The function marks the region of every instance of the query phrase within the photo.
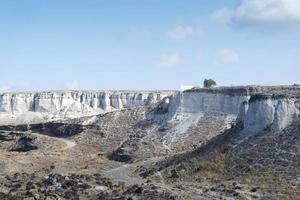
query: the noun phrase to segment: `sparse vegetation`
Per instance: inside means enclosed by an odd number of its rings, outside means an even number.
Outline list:
[[[39,124],[23,125],[4,125],[0,127],[0,199],[134,199],[255,199],[298,199],[300,184],[299,172],[300,132],[300,118],[284,129],[275,133],[269,128],[241,140],[240,136],[242,126],[225,113],[215,113],[205,112],[201,115],[182,112],[182,106],[174,116],[170,115],[167,102],[153,106],[141,107],[121,110],[100,115]],[[290,87],[289,93],[285,92],[284,88],[277,89],[271,88],[259,91],[276,93],[291,94],[295,106],[299,109],[299,89]],[[199,89],[211,94],[219,90],[226,94],[241,94],[240,90],[216,88],[214,89]],[[66,148],[69,143],[65,141],[72,141],[76,145]],[[194,95],[197,91],[188,91],[184,94]],[[145,117],[154,114],[157,120]]]

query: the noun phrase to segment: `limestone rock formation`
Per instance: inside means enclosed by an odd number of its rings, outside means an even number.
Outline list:
[[[300,87],[229,87],[227,88],[199,89],[190,90],[182,92],[178,92],[164,100],[158,107],[156,110],[148,115],[149,119],[160,121],[173,119],[183,115],[190,115],[190,116],[201,113],[215,113],[231,115],[233,120],[238,123],[242,123],[245,131],[255,133],[253,132],[258,132],[266,128],[270,128],[275,131],[279,131],[285,128],[300,116]],[[163,110],[165,112],[159,112]]]
[[[47,121],[59,119],[67,119],[95,115],[107,112],[118,110],[125,108],[131,108],[141,106],[153,105],[165,97],[171,95],[172,91],[56,91],[51,92],[34,92],[12,93],[8,93],[0,94],[0,123],[30,123],[40,121]]]
[[[300,96],[296,97],[283,96],[279,95],[257,95],[252,97],[248,103],[248,109],[245,116],[244,121],[244,128],[248,131],[253,132],[257,132],[262,130],[266,128],[270,128],[274,131],[280,131],[288,126],[295,120],[299,117],[300,111],[298,105],[300,98]]]

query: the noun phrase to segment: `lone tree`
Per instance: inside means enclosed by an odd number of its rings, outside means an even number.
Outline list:
[[[216,86],[216,82],[214,80],[210,79],[205,79],[203,83],[204,88],[209,88],[213,86]]]

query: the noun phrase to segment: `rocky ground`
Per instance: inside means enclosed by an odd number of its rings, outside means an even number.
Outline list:
[[[150,112],[152,108],[137,108],[113,112],[97,116],[71,120],[28,125],[8,126],[1,126],[0,139],[0,199],[134,199],[295,199],[299,197],[300,174],[299,170],[300,156],[300,123],[296,123],[279,133],[275,134],[268,129],[262,134],[248,138],[239,138],[241,129],[238,124],[234,124],[231,116],[212,113],[190,116],[175,115],[174,120],[163,123],[145,119],[146,113]]]

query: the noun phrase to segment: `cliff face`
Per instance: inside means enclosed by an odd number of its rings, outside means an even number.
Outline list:
[[[243,118],[244,126],[245,130],[252,132],[257,132],[266,128],[270,128],[274,131],[279,131],[285,128],[291,124],[295,120],[300,117],[300,97],[286,96],[255,95],[251,97],[251,98],[247,105],[246,112]]]
[[[213,93],[202,91],[204,92],[188,92],[178,93],[172,97],[172,100],[169,108],[169,112],[176,112],[180,110],[182,112],[187,113],[210,112],[225,113],[227,114],[238,115],[241,103],[249,100],[249,96],[242,94],[235,94],[217,93]]]
[[[279,131],[285,128],[292,123],[295,119],[299,118],[300,112],[300,88],[288,87],[240,87],[236,88],[231,88],[200,89],[181,92],[179,92],[170,97],[160,105],[158,110],[154,111],[150,116],[150,119],[169,120],[178,116],[179,115],[193,115],[199,113],[216,113],[229,115],[234,118],[237,122],[242,123],[244,128],[245,132],[249,133],[261,131],[266,128],[271,128],[274,132]],[[162,110],[166,111],[163,116],[157,112]]]
[[[226,114],[233,120],[243,124],[244,130],[249,133],[254,132],[258,132],[266,128],[270,128],[275,132],[284,129],[300,116],[300,87],[229,87],[227,88],[199,89],[180,92],[158,91],[90,91],[45,92],[29,93],[10,93],[0,94],[0,123],[4,124],[13,123],[28,123],[61,119],[67,119],[95,115],[124,108],[131,108],[141,106],[145,106],[160,103],[153,112],[147,115],[148,119],[153,119],[160,122],[175,119],[180,119],[205,113],[213,113]]]
[[[154,104],[158,102],[165,97],[172,94],[172,92],[166,91],[109,91],[93,91],[89,92],[85,91],[63,91],[61,92],[48,92],[26,93],[8,93],[0,94],[0,122],[5,123],[11,122],[13,123],[30,122],[38,120],[64,119],[81,117],[86,116],[99,114],[124,108],[129,108]]]

